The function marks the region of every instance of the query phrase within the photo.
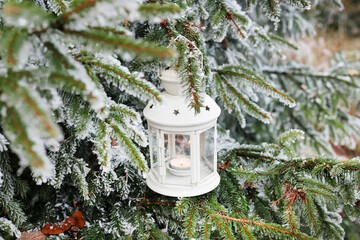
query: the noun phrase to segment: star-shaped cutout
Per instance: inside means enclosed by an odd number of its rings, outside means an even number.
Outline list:
[[[207,106],[205,107],[206,111],[210,111],[210,108]]]
[[[174,114],[177,116],[179,113],[179,109],[174,109],[173,115]]]

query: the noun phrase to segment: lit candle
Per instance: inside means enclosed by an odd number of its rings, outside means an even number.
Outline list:
[[[181,170],[190,170],[190,165],[191,163],[190,158],[185,157],[180,155],[179,155],[174,159],[170,160],[170,166],[172,169]]]

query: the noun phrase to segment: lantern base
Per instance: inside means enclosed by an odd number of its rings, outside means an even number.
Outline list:
[[[151,170],[147,176],[146,182],[148,187],[154,191],[163,195],[174,197],[191,197],[201,195],[211,191],[217,187],[220,181],[220,175],[216,172],[212,174],[204,180],[198,184],[193,186],[187,185],[182,186],[180,185],[173,185],[160,183],[154,175],[154,174]]]

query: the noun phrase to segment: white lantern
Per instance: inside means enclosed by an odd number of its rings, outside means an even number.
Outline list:
[[[185,96],[181,93],[180,80],[176,72],[172,70],[166,70],[161,73],[160,78],[163,82],[164,87],[166,91],[162,93],[163,102],[159,103],[149,103],[144,110],[144,115],[148,121],[151,167],[147,175],[147,185],[154,191],[164,195],[176,197],[187,197],[200,195],[208,192],[214,189],[220,183],[220,178],[217,172],[217,158],[216,145],[217,131],[216,129],[217,119],[221,111],[219,107],[211,97],[205,94],[203,97],[204,102],[199,113],[195,114],[194,110],[189,108]]]

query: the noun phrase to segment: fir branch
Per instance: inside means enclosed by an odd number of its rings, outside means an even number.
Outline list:
[[[279,141],[280,145],[286,145],[290,143],[292,143],[299,139],[303,139],[304,135],[304,132],[301,130],[295,129],[291,129],[281,134],[279,137],[280,140]]]
[[[222,1],[214,1],[214,3],[208,1],[207,5],[210,10],[210,19],[209,19],[213,29],[214,39],[216,41],[221,42],[224,38],[229,29],[230,26],[233,26],[233,28],[238,34],[242,36],[242,38],[246,38],[246,34],[245,29],[249,22],[250,21],[247,16],[233,5]]]
[[[19,226],[27,220],[27,219],[21,205],[20,205],[19,201],[13,198],[2,193],[0,193],[0,209],[3,209],[3,214],[5,213],[6,216],[17,226]],[[0,224],[1,226],[1,222],[0,220]]]
[[[15,141],[17,142],[13,142],[12,147],[24,147],[26,151],[30,154],[28,160],[30,164],[31,165],[37,167],[42,167],[44,166],[44,162],[40,157],[33,149],[34,143],[28,136],[25,130],[25,124],[19,120],[20,116],[13,107],[7,106],[6,109],[10,122],[3,123],[6,131],[14,131],[10,128],[13,127],[8,124],[13,124],[14,130],[17,132]],[[15,143],[19,142],[23,144],[22,146],[16,146],[20,144]],[[6,119],[5,117],[4,120]]]
[[[135,86],[140,90],[146,92],[158,101],[161,102],[161,98],[159,97],[160,93],[150,85],[144,81],[141,81],[132,75],[115,66],[110,65],[95,61],[91,62],[88,62],[90,65],[103,69],[116,75],[123,79],[127,80],[130,84]],[[120,85],[120,83],[117,84]]]
[[[328,191],[322,189],[312,188],[304,188],[305,191],[308,192],[320,195],[335,201],[336,197],[331,193]]]
[[[100,156],[98,156],[102,158],[101,161],[101,166],[107,167],[108,162],[107,145],[106,139],[107,135],[106,128],[107,130],[107,126],[104,121],[99,122],[100,125],[99,126],[100,135],[99,135],[101,146]]]
[[[235,88],[224,78],[219,74],[221,76],[215,80],[220,81],[225,84],[225,85],[230,92],[241,102],[243,107],[244,107],[244,110],[252,116],[259,119],[265,123],[269,123],[271,119],[271,116],[260,108],[255,104],[251,102],[241,93]]]
[[[40,108],[39,105],[40,105],[29,93],[25,88],[19,86],[13,85],[14,81],[10,81],[13,88],[14,88],[14,92],[16,92],[24,101],[30,108],[33,112],[36,117],[39,118],[45,131],[49,134],[49,136],[53,138],[57,137],[60,133],[59,134],[59,130],[48,115],[46,110]]]
[[[231,228],[228,227],[228,223],[227,225],[226,222],[225,218],[223,218],[225,233],[226,231],[226,233],[225,237],[223,233],[224,238],[228,238],[230,240],[234,239],[234,236],[232,231]]]
[[[214,212],[206,206],[200,203],[199,205],[203,210],[204,211],[216,222],[219,227],[222,227],[223,226],[215,216],[217,216],[213,213],[210,212]]]
[[[72,162],[71,167],[71,176],[73,180],[81,194],[84,200],[89,200],[89,194],[88,183],[86,180],[86,176],[90,170],[87,166],[87,164],[81,159],[72,158],[71,161]]]
[[[49,2],[51,5],[50,7],[53,12],[58,15],[66,12],[67,8],[65,4],[62,0],[49,0]]]
[[[283,102],[291,107],[295,106],[295,101],[278,90],[276,88],[272,87],[266,83],[265,83],[264,79],[262,79],[253,72],[248,69],[245,68],[240,66],[227,66],[220,70],[216,71],[221,75],[229,76],[234,77],[238,77],[248,81],[254,85],[252,86],[260,87],[255,89],[264,90],[266,91],[262,91],[269,94],[280,99]],[[238,69],[244,72],[243,73],[241,72],[236,72],[231,70],[236,70],[234,69]]]
[[[194,223],[195,221],[193,219],[194,213],[197,209],[197,206],[195,206],[191,209],[188,221],[190,223],[186,224],[188,225],[187,230],[187,235],[190,237],[194,237],[194,233],[193,233],[195,225]]]
[[[219,198],[224,198],[224,199],[227,203],[229,198],[231,199],[231,203],[229,203],[227,207],[231,208],[236,213],[246,215],[246,214],[248,210],[248,203],[245,197],[244,187],[240,185],[238,180],[237,178],[238,174],[233,174],[233,172],[232,171],[228,171],[224,170],[226,171],[221,171],[221,186],[225,188],[226,192]]]
[[[82,132],[86,131],[86,128],[91,115],[90,112],[90,108],[88,103],[85,103],[83,108],[82,106],[77,112],[77,118],[79,119],[76,119],[77,123],[75,124],[77,125],[76,130],[78,134]]]
[[[310,194],[307,194],[305,203],[302,208],[303,210],[303,216],[305,220],[308,224],[313,232],[317,233],[320,229],[320,220],[317,212],[312,198]]]
[[[67,56],[63,55],[57,47],[51,42],[45,42],[44,45],[48,51],[49,50],[52,53],[48,55],[51,59],[52,65],[58,66],[56,67],[59,68],[62,66],[66,69],[74,69],[74,67],[70,62]]]
[[[78,13],[88,8],[94,6],[98,1],[102,1],[100,0],[80,0],[82,1],[73,2],[76,4],[72,10],[63,14],[60,18],[62,20],[66,20],[72,16],[73,14]]]
[[[316,238],[313,238],[304,234],[295,233],[284,229],[281,227],[275,224],[270,224],[256,221],[245,219],[239,219],[235,218],[220,214],[217,215],[221,217],[223,217],[222,218],[237,222],[242,223],[260,226],[260,227],[265,228],[279,232],[286,235],[292,236],[299,239],[309,240],[313,240]]]
[[[298,50],[298,47],[295,45],[291,43],[285,39],[275,34],[269,33],[268,32],[268,36],[271,37],[269,38],[275,40],[284,44],[294,49],[294,50]]]
[[[15,41],[18,37],[19,32],[14,32],[12,37],[11,38],[9,42],[9,47],[7,51],[8,51],[7,54],[8,57],[7,62],[10,65],[15,65],[17,61],[16,60],[14,57],[14,49]]]
[[[49,77],[50,80],[53,79],[57,81],[57,83],[64,83],[64,86],[66,86],[71,89],[72,88],[80,90],[80,92],[84,91],[86,90],[86,86],[84,82],[78,80],[71,76],[62,74],[60,73],[52,73]]]
[[[251,232],[247,225],[243,224],[245,223],[240,223],[238,222],[239,229],[242,239],[247,240],[254,240],[258,239],[254,236],[252,230]]]
[[[0,217],[0,230],[11,235],[18,237],[20,237],[21,233],[12,222],[7,219],[3,217]],[[6,236],[3,237],[7,238]]]
[[[72,138],[76,135],[70,135],[70,136],[61,141],[60,144],[63,144],[67,141],[71,140],[71,138]]]
[[[205,240],[210,240],[211,232],[211,219],[209,222],[210,217],[206,217],[205,220],[202,225],[202,238]]]
[[[236,150],[236,155],[239,156],[246,157],[254,159],[259,159],[264,160],[270,162],[279,160],[280,161],[284,161],[285,163],[286,159],[285,158],[281,158],[273,156],[272,156],[262,153],[255,152],[243,150],[244,149],[238,149],[240,150]]]
[[[139,120],[139,116],[136,112],[129,108],[119,104],[120,105],[116,105],[110,106],[110,111],[115,113],[117,114],[121,113],[121,118],[125,117],[129,117],[135,120]]]
[[[220,23],[220,21],[226,17],[226,11],[224,11],[220,9],[220,10],[217,11],[216,14],[213,15],[212,21],[214,25],[216,25]]]
[[[89,29],[94,29],[102,32],[106,32],[111,33],[115,35],[127,36],[126,31],[122,30],[118,30],[118,29],[112,27],[108,27],[94,26],[88,26]]]
[[[165,234],[159,229],[154,228],[149,230],[149,233],[152,239],[157,240],[171,240],[171,238]]]
[[[186,63],[186,56],[187,44],[185,42],[181,41],[178,41],[175,43],[178,53],[177,63],[175,68],[176,70],[184,68]]]
[[[167,13],[172,13],[172,14],[181,12],[182,9],[178,6],[174,4],[168,4],[170,3],[165,4],[153,3],[146,3],[148,4],[143,4],[139,7],[138,11],[143,14],[150,15],[157,15]]]
[[[142,171],[146,171],[147,169],[143,157],[134,144],[120,129],[120,128],[112,123],[109,123],[111,127],[112,127],[114,131],[124,144],[125,144],[126,148],[130,150],[130,154],[136,162],[135,166],[140,168]]]
[[[204,106],[202,105],[200,96],[198,93],[200,90],[195,82],[195,80],[193,76],[196,74],[194,67],[195,67],[194,64],[195,59],[193,58],[188,58],[187,71],[188,76],[188,80],[189,84],[187,84],[188,88],[187,92],[188,91],[191,95],[192,96],[191,100],[193,102],[189,105],[194,108],[196,113],[200,112],[200,107]]]
[[[33,29],[43,28],[44,25],[47,25],[55,21],[55,17],[50,13],[45,11],[39,6],[31,2],[25,1],[20,2],[16,1],[7,1],[4,5],[1,11],[7,26],[17,27],[18,30],[25,30],[26,27],[29,30],[35,30]],[[27,24],[24,27],[24,21]]]
[[[8,28],[1,37],[0,42],[0,46],[6,53],[4,59],[9,67],[14,67],[18,62],[17,56],[20,52],[21,48],[26,41],[24,40],[28,37],[27,32],[22,29],[10,28]]]
[[[330,185],[317,181],[313,179],[303,178],[299,178],[301,179],[297,179],[297,182],[303,183],[307,185],[307,184],[312,185],[325,190],[330,191],[331,191],[332,187]]]
[[[325,79],[330,80],[334,80],[349,86],[359,88],[359,87],[356,83],[348,81],[348,77],[351,77],[351,75],[337,75],[333,74],[315,73],[311,73],[307,71],[303,72],[303,71],[292,70],[290,69],[287,71],[271,69],[263,69],[262,71],[267,74],[273,74],[289,76],[298,76],[314,78]]]
[[[280,5],[281,1],[277,2],[274,0],[263,0],[265,1],[261,1],[262,8],[264,12],[269,18],[271,21],[278,22],[280,17],[281,9]]]
[[[97,74],[92,70],[91,66],[87,65],[84,65],[85,68],[88,75],[96,85],[98,88],[99,89],[103,89],[102,83],[101,85],[99,78],[95,75]]]
[[[219,89],[223,100],[228,108],[228,109],[232,110],[232,105],[231,107],[230,101],[227,96],[225,87],[222,82],[222,80],[219,74],[215,74],[214,77],[219,84],[220,88]]]
[[[311,5],[311,1],[307,0],[288,0],[285,2],[287,2],[292,5],[296,7],[300,7],[300,6],[306,9],[310,9]]]
[[[334,238],[338,240],[344,239],[345,235],[344,229],[338,224],[330,221],[326,221],[327,223],[327,224],[328,229],[326,230],[332,233],[331,238]]]
[[[286,209],[283,214],[283,218],[290,227],[292,232],[298,232],[299,225],[299,221],[294,211],[292,210],[293,200],[289,203],[289,205]]]
[[[246,38],[246,37],[242,30],[239,26],[234,19],[234,13],[230,12],[227,12],[226,17],[230,22],[231,20],[237,29],[239,34],[244,38]],[[239,15],[237,15],[238,17],[239,19]]]
[[[204,92],[203,77],[203,54],[196,44],[177,32],[175,29],[169,28],[167,29],[171,34],[177,36],[174,40],[176,46],[177,46],[179,53],[176,69],[179,75],[182,80],[181,85],[185,88],[184,93],[189,101],[189,106],[195,110],[195,113],[199,113],[202,106],[203,108],[203,100],[199,93]]]
[[[124,36],[116,36],[102,33],[101,31],[78,31],[66,28],[64,30],[64,34],[72,35],[86,39],[90,40],[93,42],[102,43],[108,46],[119,47],[123,50],[135,53],[136,54],[145,54],[157,57],[163,58],[167,57],[171,57],[173,54],[172,50],[168,48],[156,46],[155,44],[148,42],[136,40],[130,37]]]
[[[317,222],[314,217],[315,216],[315,212],[311,209],[308,197],[307,197],[306,201],[306,205],[309,213],[309,215],[312,221],[312,224],[316,229],[317,227],[316,221]],[[310,224],[309,224],[310,226],[312,225]]]

